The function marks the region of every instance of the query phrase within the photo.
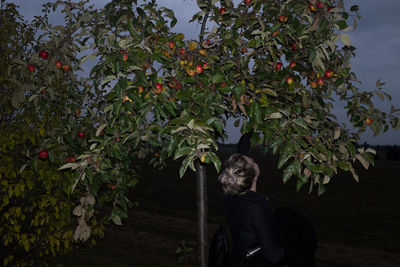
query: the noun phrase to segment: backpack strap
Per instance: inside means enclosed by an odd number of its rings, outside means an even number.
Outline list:
[[[229,239],[228,228],[226,225],[222,225],[217,228],[217,229],[210,244],[209,250],[208,265],[210,267],[229,267],[229,260],[230,256],[229,249]]]

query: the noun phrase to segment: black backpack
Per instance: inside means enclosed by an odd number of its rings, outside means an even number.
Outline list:
[[[211,267],[228,267],[230,266],[229,262],[230,258],[229,246],[228,235],[228,231],[227,226],[223,225],[222,225],[220,226],[219,226],[214,235],[211,244],[210,242],[208,261],[208,266]]]
[[[274,211],[275,220],[274,227],[277,240],[283,248],[285,252],[285,256],[283,260],[280,264],[290,267],[315,267],[315,254],[317,247],[317,236],[315,228],[307,218],[291,207],[280,207]],[[221,225],[216,231],[210,244],[208,266],[211,267],[229,267],[230,265],[229,238],[227,226]],[[257,253],[257,248],[248,248]]]
[[[284,249],[285,253],[285,263],[290,267],[315,267],[315,254],[317,247],[317,236],[315,228],[307,218],[291,207],[280,207],[274,211],[275,223],[274,225],[276,237],[278,241]]]

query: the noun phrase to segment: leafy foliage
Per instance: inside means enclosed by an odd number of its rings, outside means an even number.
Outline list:
[[[373,149],[355,149],[360,135],[369,125],[376,135],[392,127],[399,128],[398,110],[393,107],[389,114],[376,110],[371,99],[375,96],[391,99],[381,88],[382,84],[378,82],[376,91],[362,92],[355,86],[356,76],[351,70],[350,61],[355,49],[345,31],[349,30],[348,21],[359,17],[358,8],[352,6],[350,14],[341,1],[316,0],[270,1],[255,0],[237,4],[229,0],[219,1],[197,0],[201,11],[193,16],[192,21],[199,21],[202,29],[198,40],[185,40],[184,35],[170,30],[177,23],[172,10],[157,5],[155,1],[113,0],[101,10],[95,10],[85,1],[73,3],[58,1],[46,6],[65,14],[65,25],[53,26],[45,23],[34,49],[27,52],[23,60],[14,60],[9,71],[14,88],[35,105],[37,113],[55,112],[62,122],[46,134],[42,145],[77,155],[76,159],[61,166],[59,170],[73,170],[76,176],[71,189],[83,190],[84,196],[74,212],[79,218],[74,238],[87,240],[90,229],[88,225],[96,200],[103,198],[114,202],[110,220],[119,225],[131,204],[126,193],[138,182],[134,171],[136,159],[150,157],[150,163],[157,167],[163,167],[168,157],[181,160],[180,177],[190,168],[195,170],[194,162],[213,163],[218,171],[221,163],[215,152],[218,148],[217,141],[224,138],[226,119],[235,117],[242,121],[242,133],[252,132],[252,143],[263,143],[267,149],[279,154],[278,168],[284,168],[283,182],[297,176],[297,191],[308,183],[310,191],[317,186],[319,195],[323,193],[326,185],[339,169],[352,172],[354,179],[359,180],[352,163],[357,160],[366,168],[373,163]],[[332,110],[336,101],[344,101],[352,129],[339,124]],[[78,75],[88,60],[92,60],[92,67],[88,76]],[[208,32],[206,25],[211,21],[215,26]],[[41,50],[47,50],[49,57],[41,57]],[[108,193],[102,196],[104,185],[109,187]]]
[[[1,1],[1,31],[10,39],[1,39],[2,43],[1,47],[5,49],[0,58],[1,62],[0,78],[3,96],[0,107],[1,111],[0,134],[1,143],[0,154],[0,214],[0,247],[2,258],[2,265],[24,266],[29,265],[45,265],[47,259],[53,256],[67,253],[78,247],[79,243],[73,243],[74,230],[76,226],[76,219],[73,214],[74,205],[82,194],[87,195],[86,190],[78,189],[74,195],[71,190],[74,179],[74,173],[70,171],[64,172],[57,171],[60,165],[73,158],[73,151],[62,146],[51,142],[49,136],[59,135],[56,128],[63,124],[61,113],[65,108],[65,103],[59,100],[52,103],[48,107],[44,101],[27,101],[31,94],[36,94],[35,99],[52,98],[52,91],[44,89],[43,82],[48,82],[63,89],[68,88],[59,81],[49,79],[48,71],[38,78],[37,84],[33,83],[29,75],[27,79],[11,80],[9,71],[3,67],[12,67],[16,64],[27,65],[24,61],[25,57],[35,46],[34,36],[38,33],[36,27],[47,23],[46,10],[42,17],[38,17],[31,23],[26,22],[20,17],[15,5]],[[104,224],[93,215],[88,221],[91,231],[92,243],[99,237],[103,236]],[[27,88],[34,89],[28,95]],[[43,63],[36,59],[32,59],[36,62]],[[38,157],[40,151],[43,158]]]
[[[2,264],[11,265],[38,264],[38,260],[44,264],[45,258],[66,253],[77,247],[73,242],[73,237],[76,220],[72,214],[72,209],[78,197],[71,195],[71,186],[74,180],[72,172],[59,173],[56,166],[62,163],[56,159],[52,162],[35,158],[30,166],[25,165],[26,159],[32,157],[43,135],[44,126],[37,122],[30,127],[27,123],[18,122],[1,131],[0,176],[1,189],[0,194],[1,199],[0,206],[1,215],[0,222],[0,236],[2,241],[1,245],[4,257]],[[102,236],[104,226],[93,217],[91,221],[93,243],[95,237]],[[58,151],[53,150],[52,156],[56,157]]]

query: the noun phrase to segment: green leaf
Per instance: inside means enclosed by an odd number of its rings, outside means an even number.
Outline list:
[[[101,132],[103,131],[105,127],[107,127],[108,124],[107,123],[102,125],[97,129],[95,136],[96,134],[97,137],[100,136]]]
[[[80,165],[77,163],[67,163],[63,165],[57,170],[60,170],[72,168],[70,169],[73,170],[79,167]]]
[[[266,119],[278,119],[282,118],[282,114],[279,112],[275,112],[271,114],[266,114]]]
[[[279,159],[278,162],[278,166],[277,164],[278,169],[281,169],[289,159],[290,158],[293,156],[289,154],[281,154]]]
[[[277,97],[277,93],[273,90],[268,88],[264,89],[263,88],[263,92],[267,93],[267,94],[272,96]]]
[[[318,186],[318,196],[319,196],[325,193],[326,189],[326,186],[324,184],[320,183]]]
[[[281,147],[280,146],[283,142],[283,138],[279,138],[277,139],[271,143],[271,146],[273,150],[273,154],[276,154],[277,150]]]
[[[346,21],[342,20],[340,21],[336,21],[335,24],[340,28],[338,29],[342,30],[344,29],[348,26]]]
[[[188,155],[192,154],[190,153],[194,151],[194,148],[190,147],[181,147],[177,149],[174,154],[174,160],[175,160],[183,156]]]
[[[352,143],[348,142],[347,141],[346,146],[347,148],[350,153],[351,156],[354,156],[356,153],[356,149],[354,145]]]
[[[283,183],[286,183],[292,176],[293,172],[290,170],[287,169],[289,168],[286,168],[283,173],[283,178],[282,176],[283,180]]]
[[[218,156],[213,152],[208,152],[208,154],[212,161],[214,165],[217,172],[221,171],[220,170],[221,164],[221,162]]]
[[[350,11],[355,12],[359,11],[359,6],[357,5],[353,5],[352,7],[351,5]]]
[[[218,84],[224,81],[224,75],[222,73],[218,72],[212,77],[212,83]]]
[[[348,162],[338,161],[337,164],[337,166],[341,169],[345,171],[348,171],[349,169],[349,164]]]
[[[115,158],[121,160],[122,158],[122,156],[120,148],[118,144],[114,144],[112,148],[112,153]]]
[[[298,193],[301,189],[307,182],[305,182],[301,179],[298,179],[296,182],[296,190]]]
[[[193,159],[189,157],[188,157],[184,159],[180,168],[179,171],[180,178],[182,178],[186,171],[188,166],[189,166],[190,162],[193,162]]]
[[[114,217],[113,215],[112,221],[115,223],[113,224],[119,225],[123,225],[121,220],[120,216],[116,215]]]
[[[228,63],[224,65],[223,68],[225,71],[228,71],[234,66],[236,65],[233,63]]]

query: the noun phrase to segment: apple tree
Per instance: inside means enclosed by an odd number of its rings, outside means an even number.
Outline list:
[[[1,0],[0,13],[0,31],[2,37],[6,36],[9,38],[1,38],[0,69],[0,85],[2,96],[0,103],[1,118],[0,123],[0,186],[0,239],[1,265],[23,266],[43,264],[52,257],[70,252],[82,245],[72,242],[76,225],[76,219],[72,212],[82,194],[87,191],[79,187],[72,195],[71,188],[74,181],[74,175],[72,171],[59,172],[58,168],[66,162],[75,160],[74,151],[50,142],[49,136],[56,134],[55,129],[65,125],[63,113],[67,107],[62,97],[50,104],[45,101],[55,98],[47,82],[61,91],[66,91],[70,83],[61,83],[65,78],[63,72],[56,74],[57,68],[52,69],[55,58],[46,51],[49,44],[42,44],[36,39],[48,25],[47,16],[50,12],[49,7],[44,7],[43,13],[29,23],[19,14],[17,5]],[[104,225],[94,214],[90,219],[91,233],[91,240],[84,245],[94,244],[95,240],[103,235]]]
[[[346,32],[350,29],[349,20],[354,19],[354,28],[359,15],[357,5],[346,11],[342,1],[322,0],[263,1],[197,0],[200,11],[192,17],[202,25],[198,40],[186,40],[183,34],[171,31],[177,21],[172,10],[157,5],[156,1],[114,0],[105,5],[104,9],[96,10],[86,1],[72,2],[58,1],[49,5],[56,10],[62,10],[66,17],[66,25],[47,27],[39,38],[37,47],[30,57],[30,64],[16,60],[11,78],[19,85],[32,85],[26,93],[39,109],[51,110],[53,103],[62,103],[65,108],[59,111],[64,123],[49,133],[43,143],[54,144],[77,155],[74,161],[61,166],[60,170],[72,170],[76,174],[73,188],[80,188],[85,194],[73,213],[79,217],[75,238],[85,240],[91,234],[87,222],[97,202],[103,199],[111,201],[113,206],[110,219],[119,225],[132,204],[127,197],[128,192],[138,181],[134,174],[135,160],[148,157],[153,166],[163,167],[167,158],[181,161],[180,177],[190,168],[201,174],[202,164],[212,163],[218,171],[221,163],[217,155],[217,141],[223,139],[226,134],[224,128],[228,118],[236,118],[242,133],[251,132],[253,144],[259,143],[279,154],[278,168],[283,168],[283,182],[296,178],[297,191],[308,183],[310,191],[317,187],[318,194],[322,194],[331,178],[340,170],[350,171],[358,181],[353,162],[357,160],[366,168],[373,163],[373,150],[356,147],[361,134],[369,126],[376,135],[391,128],[399,128],[398,110],[393,107],[388,114],[374,107],[375,96],[390,99],[379,83],[376,90],[369,92],[360,90],[350,64],[355,51]],[[337,101],[344,102],[351,128],[340,124],[333,111]],[[50,56],[43,62],[40,52],[44,47]],[[46,94],[42,96],[40,86],[44,86]]]

